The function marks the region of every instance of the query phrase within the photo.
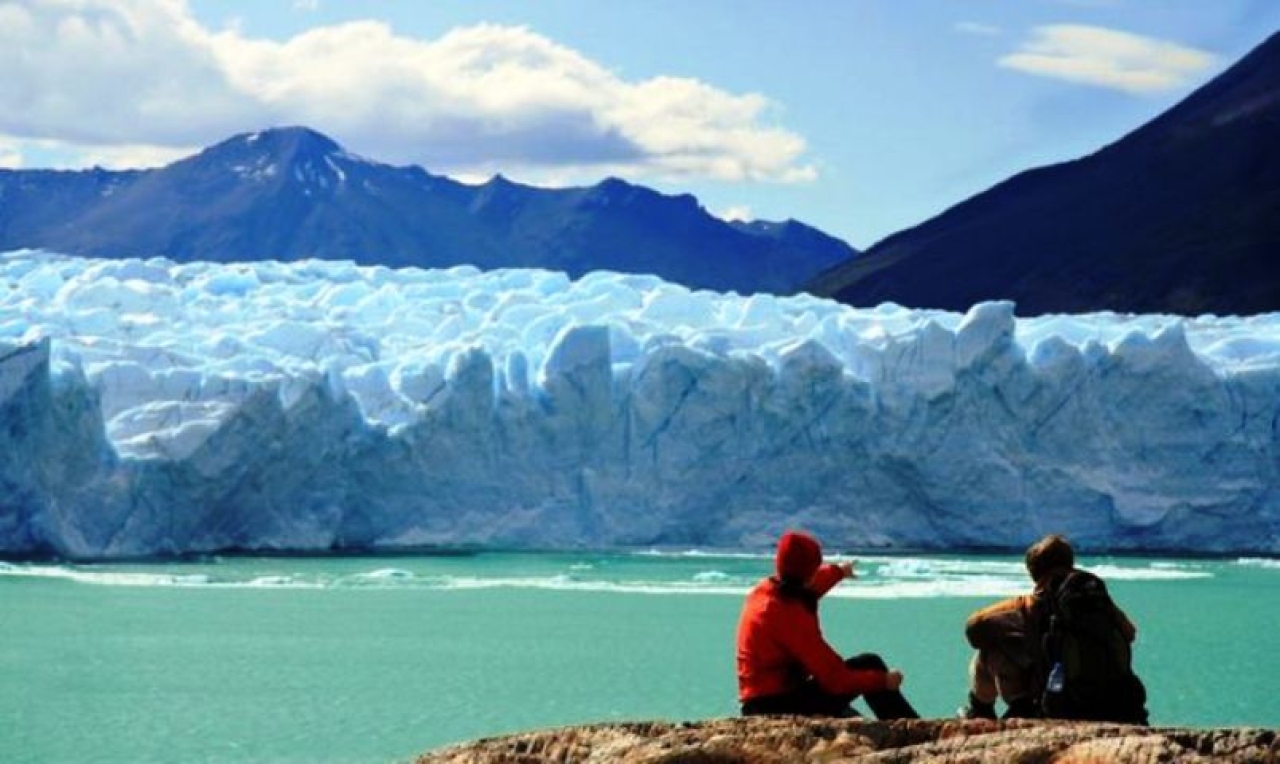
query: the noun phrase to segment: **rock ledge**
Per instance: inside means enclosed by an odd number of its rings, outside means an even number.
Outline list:
[[[613,762],[655,764],[776,764],[795,762],[924,762],[952,764],[975,762],[1009,762],[1071,764],[1117,762],[1280,762],[1280,735],[1272,728],[1146,728],[1111,724],[1021,720],[1000,722],[945,720],[918,720],[889,722],[781,717],[754,717],[680,723],[662,722],[605,723],[517,734],[475,741],[430,752],[417,759],[417,764],[520,764]]]

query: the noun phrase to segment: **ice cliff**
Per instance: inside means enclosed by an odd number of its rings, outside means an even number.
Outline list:
[[[805,526],[838,546],[1018,546],[1052,529],[1092,547],[1280,553],[1280,314],[1244,318],[1093,315],[1017,319],[1009,303],[983,303],[963,315],[884,306],[859,311],[824,300],[696,292],[649,277],[596,272],[577,281],[546,270],[400,270],[327,262],[180,265],[162,259],[99,261],[23,250],[0,256],[0,553],[104,557],[238,549],[295,550],[470,543],[512,546],[766,544],[785,525]]]

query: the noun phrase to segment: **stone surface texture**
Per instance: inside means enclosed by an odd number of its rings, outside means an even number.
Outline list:
[[[1256,728],[1148,728],[1102,723],[1047,721],[961,721],[919,720],[890,722],[782,717],[753,717],[680,723],[662,722],[607,723],[531,732],[470,742],[421,755],[416,764],[515,764],[620,762],[630,764],[782,764],[788,762],[860,762],[956,764],[996,762],[1075,764],[1114,762],[1280,762],[1280,743],[1276,730]]]

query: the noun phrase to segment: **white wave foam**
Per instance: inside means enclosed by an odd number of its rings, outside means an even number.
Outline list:
[[[22,565],[0,564],[0,575],[66,580],[81,584],[98,586],[238,589],[288,588],[293,589],[312,589],[327,588],[324,582],[300,580],[292,576],[282,575],[264,575],[245,580],[235,580],[218,578],[205,573],[181,574],[166,572],[151,573],[147,572],[109,570],[93,567]]]
[[[701,570],[682,580],[618,580],[592,574],[596,567],[586,563],[570,564],[570,572],[553,575],[419,575],[403,568],[382,568],[351,575],[326,575],[322,573],[310,577],[273,573],[236,574],[234,569],[216,575],[159,570],[155,572],[92,566],[16,564],[0,563],[0,576],[62,579],[90,585],[148,587],[279,589],[380,588],[448,590],[496,589],[500,588],[671,595],[744,595],[766,571],[737,572],[733,566]],[[960,560],[917,558],[878,558],[861,561],[860,578],[837,587],[827,596],[870,599],[948,597],[1001,597],[1025,592],[1030,588],[1020,563],[985,560]],[[1145,566],[1099,565],[1087,568],[1105,579],[1125,581],[1171,581],[1213,577],[1207,566],[1195,563],[1153,563]],[[1280,559],[1242,558],[1236,564],[1280,570]]]
[[[1197,579],[1214,577],[1212,573],[1204,569],[1149,567],[1127,567],[1103,564],[1105,565],[1090,566],[1083,568],[1106,580],[1141,581]]]
[[[744,596],[753,586],[720,582],[588,581],[572,580],[562,576],[538,578],[501,578],[457,577],[444,582],[444,588],[469,590],[506,588],[562,591],[660,595],[701,595]],[[1010,596],[1026,590],[1020,583],[999,579],[972,579],[968,580],[901,582],[847,583],[834,589],[826,596],[844,599],[875,599]]]
[[[630,553],[634,556],[668,558],[754,559],[773,559],[773,553],[751,552],[741,552],[714,550],[707,550],[691,549],[678,551],[674,550],[649,549]]]
[[[60,566],[6,565],[0,568],[0,575],[20,577],[63,579],[87,584],[144,587],[189,587],[208,586],[215,583],[211,577],[206,574],[194,574],[150,573],[118,571]]]
[[[464,577],[447,577],[442,581],[441,588],[470,590],[505,588],[550,590],[582,592],[603,592],[645,594],[720,594],[741,596],[750,589],[746,586],[711,585],[687,582],[577,580],[567,576],[559,575],[546,577],[514,577],[506,578]]]
[[[946,580],[896,582],[892,581],[855,583],[837,587],[826,595],[842,599],[906,599],[984,597],[995,598],[1011,596],[1025,592],[1028,588],[1022,582],[990,577]]]
[[[1030,585],[1024,563],[1008,561],[918,558],[885,558],[863,561],[874,565],[875,576],[894,579],[969,580],[986,578],[1016,583],[1022,589],[1028,589]],[[1146,565],[1134,566],[1108,563],[1081,567],[1105,579],[1122,580],[1174,580],[1208,578],[1214,575],[1200,564],[1188,562],[1156,561]],[[871,569],[871,564],[862,566]]]
[[[570,575],[510,577],[456,576],[419,577],[403,570],[385,570],[334,579],[308,581],[285,575],[264,575],[241,581],[216,580],[206,574],[177,575],[93,570],[63,567],[37,567],[0,565],[0,575],[58,578],[85,584],[106,586],[247,589],[322,589],[347,587],[452,590],[531,589],[552,591],[663,595],[701,595],[744,596],[755,583],[744,583],[720,571],[705,571],[686,581],[606,580],[583,580]],[[1024,589],[1019,582],[994,578],[977,577],[963,580],[875,581],[858,581],[842,584],[826,596],[873,599],[987,596],[1008,596]]]
[[[730,575],[722,571],[713,570],[696,573],[693,577],[694,582],[699,583],[724,583],[733,579]]]
[[[1021,563],[989,560],[940,559],[930,558],[868,558],[859,560],[859,567],[873,569],[876,575],[897,578],[927,578],[984,575],[1002,576],[1026,581],[1025,567]]]
[[[292,576],[284,575],[267,575],[254,578],[243,585],[248,588],[322,588],[319,583],[301,581]],[[238,584],[228,582],[227,587],[236,587]]]
[[[1274,558],[1241,558],[1235,561],[1238,566],[1261,568],[1268,569],[1280,569],[1280,559]]]
[[[358,574],[351,577],[351,580],[358,581],[365,581],[378,583],[389,582],[408,581],[414,579],[415,575],[411,572],[403,569],[393,568],[386,568]]]

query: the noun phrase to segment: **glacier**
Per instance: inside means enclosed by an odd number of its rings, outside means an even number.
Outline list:
[[[215,552],[371,550],[463,545],[511,548],[642,546],[761,547],[787,526],[807,527],[835,548],[1019,548],[1046,531],[1064,532],[1086,549],[1278,554],[1280,546],[1280,314],[1241,317],[1092,314],[1018,318],[1010,302],[981,303],[963,314],[884,306],[858,310],[823,299],[694,291],[648,276],[596,272],[578,279],[540,270],[396,269],[327,261],[178,264],[161,258],[100,260],[22,249],[0,257],[0,555],[98,559]]]

